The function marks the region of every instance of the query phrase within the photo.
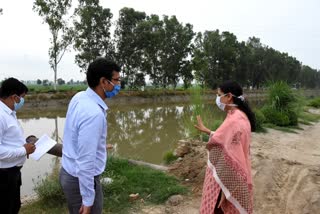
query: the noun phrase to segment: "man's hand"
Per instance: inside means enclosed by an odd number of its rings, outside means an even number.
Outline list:
[[[81,208],[80,206],[79,214],[90,214],[91,209],[91,205],[90,207],[86,206],[85,206],[82,204]]]
[[[200,116],[198,114],[197,118],[197,122],[199,122],[195,125],[193,126],[200,131],[208,134],[209,136],[210,134],[210,130],[206,127],[204,126],[202,120]]]
[[[28,144],[24,144],[24,147],[26,151],[27,157],[28,159],[29,155],[30,154],[31,154],[35,151],[36,147],[33,143],[26,143]]]

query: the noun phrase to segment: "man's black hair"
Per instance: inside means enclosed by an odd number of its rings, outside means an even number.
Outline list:
[[[0,98],[6,98],[13,95],[21,96],[23,94],[28,92],[28,90],[27,86],[18,80],[14,78],[11,77],[3,81],[0,90]]]
[[[87,80],[89,87],[94,88],[98,85],[101,77],[105,77],[107,79],[111,81],[113,73],[113,71],[118,72],[120,72],[120,67],[115,62],[108,60],[105,58],[102,57],[97,59],[91,63],[90,64],[87,71]]]

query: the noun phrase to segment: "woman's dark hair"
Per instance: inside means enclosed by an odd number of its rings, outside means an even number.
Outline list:
[[[96,87],[99,83],[101,77],[105,77],[106,79],[111,80],[112,78],[113,72],[120,72],[120,68],[115,62],[107,60],[106,58],[101,57],[99,58],[98,58],[91,63],[90,64],[87,71],[87,79],[88,85],[92,88]]]
[[[28,92],[28,90],[27,86],[18,80],[14,78],[11,77],[3,81],[0,90],[0,98],[6,98],[12,95],[15,95],[20,96],[23,94]]]
[[[231,93],[233,96],[234,94],[233,99],[234,104],[236,104],[240,110],[244,112],[247,116],[250,122],[251,126],[251,131],[253,131],[253,133],[256,129],[256,122],[255,115],[251,109],[247,101],[238,97],[242,95],[243,95],[243,91],[241,87],[237,82],[229,80],[223,83],[219,86],[220,89],[224,94]]]

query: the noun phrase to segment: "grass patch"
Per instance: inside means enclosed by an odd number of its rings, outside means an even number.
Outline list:
[[[117,213],[125,212],[131,205],[128,198],[131,193],[139,193],[140,197],[146,202],[159,204],[164,202],[172,195],[186,193],[187,189],[179,184],[176,178],[166,175],[165,173],[141,166],[136,166],[129,164],[127,160],[122,159],[110,158],[108,162],[108,170],[103,175],[103,177],[109,177],[113,179],[113,183],[104,187],[105,203],[105,211]]]
[[[113,182],[110,184],[103,184],[104,202],[104,213],[115,213],[119,214],[123,213],[127,213],[129,208],[139,203],[140,199],[136,202],[129,202],[129,195],[133,193],[139,193],[140,197],[147,203],[153,203],[157,204],[165,202],[171,195],[178,194],[183,194],[187,192],[187,189],[179,184],[177,179],[162,172],[145,167],[132,165],[126,160],[113,157],[109,157],[107,165],[107,169],[101,176],[112,178]],[[39,195],[39,201],[23,206],[20,213],[67,213],[66,203],[58,180],[58,175],[54,174],[41,181],[36,188],[36,191]]]
[[[266,128],[270,128],[281,131],[291,133],[293,133],[297,134],[299,132],[295,131],[297,128],[298,127],[292,127],[294,126],[288,127],[290,126],[285,127],[281,126],[277,126],[273,124],[269,123],[265,123],[264,126]]]
[[[316,108],[320,108],[320,97],[313,99],[309,101],[308,106],[310,106]]]
[[[320,119],[320,115],[318,114],[313,114],[309,112],[305,111],[304,111],[300,113],[299,116],[299,122],[302,123],[310,124],[314,122],[318,122]]]
[[[165,164],[167,164],[167,165],[178,159],[178,157],[174,155],[173,151],[169,151],[165,153],[163,159]]]

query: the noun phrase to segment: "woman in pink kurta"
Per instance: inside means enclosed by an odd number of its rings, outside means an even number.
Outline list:
[[[203,187],[203,191],[200,212],[202,214],[216,214],[223,213],[227,214],[246,213],[253,213],[253,195],[251,171],[250,151],[251,131],[255,131],[255,117],[253,113],[244,98],[242,89],[235,81],[228,81],[219,86],[216,101],[217,106],[228,114],[221,126],[214,132],[213,132],[203,125],[200,115],[197,117],[198,123],[195,127],[199,130],[210,135],[210,137],[206,147],[208,151],[208,163]]]

